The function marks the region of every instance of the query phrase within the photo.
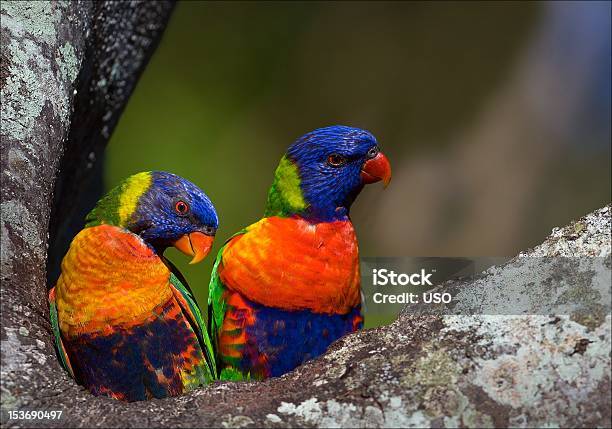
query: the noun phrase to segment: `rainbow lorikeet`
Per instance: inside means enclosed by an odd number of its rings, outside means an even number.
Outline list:
[[[209,289],[209,325],[222,379],[261,379],[284,374],[307,360],[322,354],[332,342],[345,334],[358,330],[362,327],[360,277],[357,237],[349,216],[350,207],[364,185],[382,180],[387,185],[391,177],[390,163],[379,150],[375,137],[367,131],[345,126],[331,126],[313,131],[299,138],[282,157],[269,192],[264,217],[230,238],[219,252],[214,266]]]
[[[192,294],[182,276],[162,254],[171,245],[193,258],[191,264],[201,261],[210,250],[218,224],[217,214],[209,198],[194,184],[176,175],[163,172],[144,172],[131,176],[101,199],[87,217],[86,227],[76,235],[62,263],[60,279],[49,294],[52,325],[59,357],[70,374],[95,395],[105,395],[122,400],[131,401],[178,395],[216,378],[216,368],[208,331]]]

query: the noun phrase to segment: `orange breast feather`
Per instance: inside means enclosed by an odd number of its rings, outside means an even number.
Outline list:
[[[358,247],[354,229],[349,221],[341,221],[312,224],[302,219],[270,217],[250,226],[245,234],[237,236],[226,245],[219,268],[220,278],[227,287],[239,292],[249,299],[267,306],[289,310],[308,309],[318,313],[347,314],[360,302],[360,285]]]
[[[56,298],[61,332],[69,337],[85,333],[109,334],[118,328],[128,328],[142,323],[155,316],[155,309],[159,308],[173,296],[169,283],[170,272],[158,256],[137,236],[114,226],[102,225],[83,229],[74,239],[62,263],[62,273],[56,285]]]

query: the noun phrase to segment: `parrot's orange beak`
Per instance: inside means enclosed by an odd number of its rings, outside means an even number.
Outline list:
[[[363,166],[361,172],[361,178],[364,184],[374,183],[382,180],[386,189],[390,181],[392,176],[390,163],[386,156],[380,151],[376,156],[366,161]]]
[[[174,243],[174,247],[183,253],[189,256],[193,256],[193,258],[190,262],[190,264],[195,264],[203,260],[207,255],[210,252],[214,238],[214,236],[207,235],[201,232],[192,232],[192,233],[183,235],[181,238]]]

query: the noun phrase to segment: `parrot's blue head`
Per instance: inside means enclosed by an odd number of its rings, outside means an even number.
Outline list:
[[[346,218],[352,203],[365,184],[383,180],[385,185],[389,183],[391,176],[390,164],[384,154],[379,150],[376,138],[369,132],[361,129],[345,126],[337,125],[318,129],[304,135],[289,147],[276,172],[274,182],[268,196],[266,216],[295,214],[315,220],[326,221]]]
[[[210,250],[218,225],[218,218],[214,207],[207,195],[199,188],[189,181],[171,173],[157,171],[138,173],[128,178],[107,194],[87,217],[87,227],[102,223],[123,227],[138,235],[149,245],[159,251],[171,246],[175,246],[184,253],[194,257],[191,263],[196,263],[203,259]]]

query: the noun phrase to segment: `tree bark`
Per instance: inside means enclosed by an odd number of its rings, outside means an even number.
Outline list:
[[[2,162],[1,188],[2,370],[2,410],[20,406],[49,393],[40,385],[60,381],[63,375],[55,372],[49,333],[46,293],[47,276],[52,283],[57,276],[57,268],[72,236],[81,228],[84,214],[91,208],[101,194],[101,159],[104,148],[141,73],[155,49],[172,11],[173,3],[168,1],[146,2],[98,2],[2,1],[0,85],[2,102],[1,150]]]
[[[127,403],[90,395],[63,372],[54,353],[47,308],[46,267],[49,252],[59,255],[83,213],[94,201],[85,197],[95,177],[102,151],[118,118],[169,17],[172,5],[166,2],[136,3],[115,2],[93,3],[2,2],[2,62],[0,80],[2,91],[2,425],[19,427],[44,426],[72,427],[217,426],[366,426],[371,427],[424,426],[610,426],[610,312],[596,300],[609,298],[609,291],[598,286],[610,276],[610,205],[554,233],[541,245],[471,281],[451,281],[438,288],[457,297],[451,308],[440,308],[439,314],[414,314],[408,307],[392,325],[352,334],[334,343],[325,355],[280,378],[250,383],[218,383],[178,398]],[[577,297],[580,309],[568,315],[544,315],[553,292],[555,297]],[[60,420],[8,420],[9,410],[62,410]],[[532,315],[504,315],[509,291],[523,295],[532,306]],[[560,277],[543,256],[566,256],[585,260]]]

